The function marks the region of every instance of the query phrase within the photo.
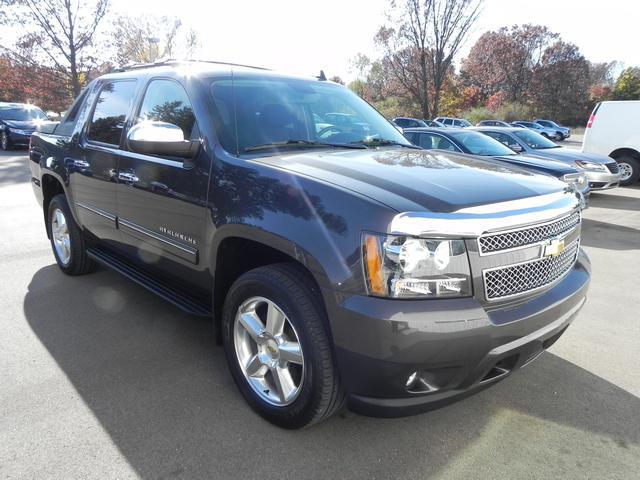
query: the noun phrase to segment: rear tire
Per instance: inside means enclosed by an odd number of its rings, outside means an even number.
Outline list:
[[[47,226],[55,259],[59,267],[64,273],[72,276],[81,275],[93,272],[97,269],[98,264],[87,256],[86,242],[79,227],[76,223],[69,207],[66,197],[61,193],[52,198],[48,208],[48,221]]]
[[[284,428],[293,429],[308,427],[331,416],[342,406],[344,399],[335,365],[329,336],[324,324],[325,314],[317,288],[307,272],[293,264],[282,263],[255,269],[240,276],[231,287],[225,300],[222,319],[224,349],[230,370],[235,382],[245,399],[256,412],[271,423]],[[267,314],[273,306],[285,318],[280,322],[287,327],[280,329],[281,334],[273,334],[274,328],[270,328]],[[289,369],[292,365],[298,369],[287,375],[291,386],[289,395],[281,395],[283,382],[277,379],[283,369]],[[298,346],[299,355],[295,361],[285,359],[285,354],[294,350],[284,347],[293,343]],[[255,307],[249,309],[250,322],[243,318],[242,312],[247,312],[247,305]],[[246,323],[254,323],[252,328],[245,328]],[[266,306],[259,312],[261,301]]]
[[[621,179],[620,186],[626,186],[634,184],[639,180],[640,176],[640,161],[636,158],[629,156],[623,156],[615,159],[617,162],[622,173],[624,178]]]

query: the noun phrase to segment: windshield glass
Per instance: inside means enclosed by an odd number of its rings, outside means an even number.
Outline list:
[[[215,108],[217,134],[225,150],[238,154],[268,150],[311,148],[346,148],[400,144],[409,147],[413,147],[398,130],[374,109],[350,90],[338,85],[321,81],[281,78],[257,77],[236,79],[214,80],[211,87]]]
[[[498,141],[484,134],[476,132],[468,132],[457,132],[449,134],[453,137],[460,143],[472,154],[484,156],[495,156],[516,155],[513,151]]]
[[[518,130],[513,132],[516,136],[526,143],[530,148],[537,149],[541,149],[558,148],[558,146],[554,143],[538,133],[522,129],[524,130]]]
[[[0,107],[0,119],[5,120],[27,121],[36,120],[46,120],[47,118],[44,112],[37,107],[30,106],[28,107]]]

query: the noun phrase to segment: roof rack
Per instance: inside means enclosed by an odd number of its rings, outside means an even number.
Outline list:
[[[185,60],[167,58],[169,59],[161,59],[151,63],[134,63],[114,68],[111,72],[122,72],[131,70],[166,66],[175,65],[183,63],[195,62],[198,63],[209,63],[213,64],[234,66],[262,70],[271,70],[266,68],[242,64],[212,60],[190,59],[183,59]]]

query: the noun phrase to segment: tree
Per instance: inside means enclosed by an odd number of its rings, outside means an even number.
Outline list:
[[[397,1],[391,0],[387,16],[389,24],[396,27],[381,26],[374,39],[384,52],[382,63],[388,67],[406,98],[419,106],[422,117],[427,118],[438,113],[441,91],[452,64],[453,59],[459,50],[469,30],[478,18],[482,0],[405,0]]]
[[[576,124],[582,121],[587,114],[589,108],[590,64],[579,51],[578,46],[568,43],[558,41],[545,50],[539,65],[533,70],[531,90],[532,103],[538,115],[555,119],[558,121],[570,124]]]
[[[640,100],[640,67],[629,67],[622,72],[616,81],[613,91],[613,98],[616,100]]]
[[[192,57],[199,43],[198,35],[192,28],[183,33],[183,26],[180,19],[166,16],[158,17],[151,15],[143,19],[124,16],[117,17],[113,23],[116,53],[116,63],[123,65],[134,63],[151,63],[161,58]]]
[[[18,46],[28,46],[34,54],[33,60],[41,65],[52,69],[69,83],[74,97],[79,94],[83,85],[83,75],[97,63],[90,51],[98,27],[108,10],[109,0],[96,0],[92,2],[73,2],[69,0],[0,0],[0,7],[4,11],[3,22],[18,28],[23,32],[17,43]],[[4,45],[5,50],[14,51],[10,46]]]

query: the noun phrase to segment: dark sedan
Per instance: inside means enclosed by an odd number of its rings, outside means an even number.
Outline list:
[[[15,146],[28,146],[31,135],[36,129],[37,125],[48,120],[46,114],[39,108],[33,105],[18,103],[8,103],[0,102],[0,149],[7,150]]]
[[[557,161],[539,158],[517,153],[507,147],[501,143],[481,133],[467,129],[450,128],[446,130],[426,128],[404,129],[404,135],[408,140],[424,149],[436,149],[453,151],[482,156],[488,156],[500,161],[505,162],[531,170],[551,175],[573,186],[581,192],[586,202],[586,198],[589,193],[589,186],[585,176],[576,168]]]
[[[522,152],[535,157],[559,161],[577,168],[585,174],[592,191],[614,188],[619,185],[621,175],[618,165],[615,160],[603,155],[585,153],[580,151],[559,146],[536,132],[527,129],[513,128],[501,128],[482,127],[473,129],[495,139],[515,152]]]

